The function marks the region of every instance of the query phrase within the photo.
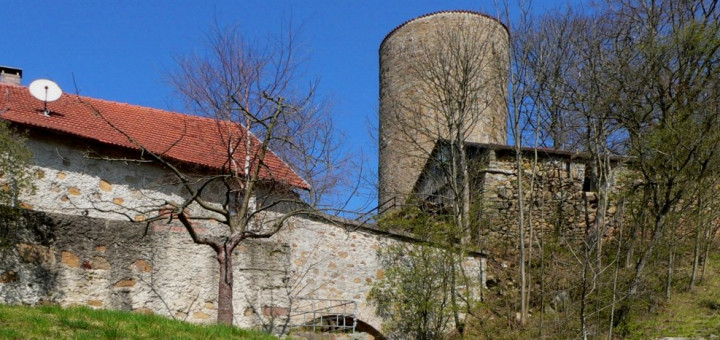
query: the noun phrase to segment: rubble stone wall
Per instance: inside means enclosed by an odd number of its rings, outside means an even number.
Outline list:
[[[81,215],[116,220],[131,220],[142,221],[148,217],[143,213],[162,204],[166,201],[180,201],[180,188],[174,182],[174,177],[170,172],[150,163],[138,161],[141,157],[140,152],[135,155],[124,154],[114,157],[96,156],[88,145],[81,143],[73,144],[61,140],[56,136],[48,136],[44,138],[32,138],[27,140],[27,145],[33,154],[32,168],[35,178],[35,192],[21,196],[21,207],[32,210],[75,215]]]
[[[595,188],[588,187],[593,180],[586,169],[587,160],[566,155],[540,154],[536,164],[532,153],[525,153],[523,159],[521,169],[526,208],[535,230],[573,237],[580,237],[586,234],[595,222],[599,202]],[[507,150],[488,150],[490,153],[485,164],[477,169],[478,184],[473,197],[478,207],[478,217],[480,221],[479,239],[482,244],[496,246],[512,242],[517,243],[518,225],[518,190],[517,175],[518,171],[514,153]],[[605,221],[608,226],[612,228],[614,215],[616,209],[612,194],[608,204]],[[615,163],[613,174],[617,174],[622,168]]]
[[[76,305],[159,314],[191,322],[210,323],[216,319],[218,270],[214,252],[208,247],[194,244],[184,229],[176,225],[136,223],[87,217],[27,211],[19,221],[5,223],[0,237],[0,303],[15,304],[57,303],[65,306]],[[282,231],[269,239],[243,241],[234,254],[235,281],[234,292],[235,324],[244,327],[261,327],[270,323],[283,323],[285,316],[322,300],[344,300],[356,309],[358,319],[380,330],[381,321],[374,313],[374,306],[367,303],[366,298],[371,283],[384,277],[376,251],[390,243],[411,241],[366,227],[355,227],[300,217],[292,219]],[[484,258],[467,258],[466,265],[478,279],[483,280]]]
[[[193,322],[214,322],[217,314],[218,266],[214,251],[210,247],[194,244],[182,225],[157,221],[147,225],[146,218],[166,201],[181,202],[183,193],[170,172],[159,166],[144,162],[136,162],[129,154],[95,157],[94,154],[113,155],[111,150],[91,150],[94,146],[64,141],[55,135],[28,139],[28,145],[34,153],[32,170],[35,176],[35,192],[21,196],[20,207],[27,213],[17,222],[7,221],[0,224],[0,303],[21,304],[53,303],[153,313]],[[322,301],[334,304],[344,301],[357,308],[358,319],[380,330],[381,322],[365,299],[372,283],[385,277],[376,252],[381,248],[395,242],[416,242],[412,238],[349,221],[302,217],[292,217],[279,233],[268,239],[243,241],[234,252],[234,295],[235,325],[246,327],[282,324],[288,314]],[[484,257],[467,258],[466,266],[480,281],[484,281]],[[276,220],[280,211],[257,215],[257,226]],[[222,226],[215,223],[203,223],[200,232],[217,233]],[[191,215],[201,213],[197,208]]]

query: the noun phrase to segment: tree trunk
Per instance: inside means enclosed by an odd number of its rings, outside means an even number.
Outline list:
[[[695,286],[696,281],[699,267],[700,255],[701,233],[700,231],[702,223],[698,223],[696,226],[696,230],[693,254],[693,264],[691,277],[689,285],[689,290],[693,290]]]
[[[519,257],[520,273],[520,281],[521,293],[520,301],[521,307],[521,316],[520,321],[522,325],[526,325],[528,314],[526,302],[527,289],[525,261],[526,261],[525,239],[524,230],[524,191],[522,185],[522,162],[521,149],[517,145],[516,150],[517,182],[518,200],[518,239],[520,251]],[[520,143],[517,140],[516,143]]]
[[[228,243],[226,243],[216,248],[217,254],[217,258],[219,265],[218,307],[217,322],[219,324],[233,325],[233,282],[232,249]]]
[[[461,235],[463,240],[462,244],[467,245],[471,243],[471,236],[472,234],[470,228],[470,212],[471,208],[470,197],[470,178],[468,161],[464,141],[462,139],[458,141],[459,145],[460,161],[460,169],[462,173],[462,206],[461,217],[462,215]]]
[[[674,243],[671,247],[669,256],[668,261],[668,266],[666,276],[666,299],[670,299],[671,295],[672,283],[673,272],[674,268],[674,256],[675,258],[674,249]]]
[[[590,254],[586,251],[585,259],[583,265],[583,273],[581,293],[580,318],[582,339],[586,340],[588,336],[587,326],[586,319],[586,312],[587,286],[587,279],[589,262],[589,258]]]
[[[715,236],[716,231],[713,231],[706,227],[705,248],[701,274],[699,282],[703,282],[704,281],[705,273],[707,268],[707,264],[709,261],[709,257],[711,246],[712,248],[713,239]]]
[[[619,216],[616,220],[618,224],[619,230],[617,234],[618,236],[617,243],[618,243],[616,252],[613,278],[612,291],[612,298],[610,312],[611,312],[608,333],[608,339],[613,339],[613,333],[615,313],[615,308],[617,301],[617,291],[618,275],[620,268],[620,263],[619,259],[621,254],[622,249],[623,233],[623,224],[624,206],[622,200],[617,203],[616,217]]]
[[[693,255],[693,264],[691,277],[689,285],[689,290],[693,290],[696,282],[699,266],[701,246],[701,228],[704,224],[704,219],[702,215],[703,212],[702,201],[701,197],[702,193],[700,193],[698,200],[696,209],[697,209],[696,231],[695,235]]]
[[[656,221],[655,225],[655,229],[651,240],[636,266],[634,276],[630,286],[628,290],[628,300],[630,300],[637,295],[637,290],[639,286],[642,276],[644,270],[653,252],[655,247],[659,240],[663,232],[664,226],[664,217],[659,217]]]

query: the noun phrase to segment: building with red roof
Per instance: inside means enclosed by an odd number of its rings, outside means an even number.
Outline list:
[[[228,167],[228,154],[225,140],[232,137],[241,139],[250,138],[255,150],[261,143],[255,136],[240,125],[219,121],[212,119],[145,107],[68,94],[64,94],[56,101],[46,104],[50,114],[44,114],[44,103],[31,95],[27,87],[1,83],[0,88],[0,95],[1,118],[23,128],[56,133],[109,146],[133,150],[140,150],[128,137],[123,135],[118,129],[128,134],[145,148],[166,158],[183,163],[202,166],[210,170],[221,170]],[[261,171],[261,178],[283,183],[299,189],[309,189],[309,185],[288,165],[275,154],[271,152],[263,159],[265,165]],[[244,160],[247,155],[242,148],[238,148],[232,158],[238,160]],[[102,113],[107,121],[97,114]]]
[[[23,197],[24,206],[40,210],[65,213],[80,213],[110,218],[110,211],[125,211],[125,215],[139,220],[144,218],[138,209],[142,206],[161,205],[162,201],[180,201],[181,194],[179,187],[172,186],[173,175],[145,153],[150,152],[192,174],[208,175],[241,171],[246,161],[260,166],[260,179],[275,186],[293,190],[309,190],[309,184],[271,150],[260,160],[256,160],[261,141],[242,125],[196,116],[65,93],[58,100],[46,103],[34,97],[26,86],[20,86],[21,70],[0,67],[0,118],[30,136],[27,143],[34,155],[34,165],[38,174],[36,194]]]

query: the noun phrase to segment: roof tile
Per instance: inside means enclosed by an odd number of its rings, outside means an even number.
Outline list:
[[[57,101],[46,104],[51,113],[48,117],[43,114],[43,102],[32,97],[27,88],[22,86],[0,84],[0,118],[20,125],[70,134],[110,145],[139,150],[128,138],[108,124],[97,112],[148,150],[169,159],[185,163],[205,166],[216,170],[229,169],[228,141],[235,143],[251,138],[251,155],[255,155],[261,143],[254,135],[241,125],[212,119],[145,107],[97,99],[75,95],[63,94]],[[275,181],[303,189],[310,189],[309,185],[291,168],[270,150],[265,156],[260,175],[262,179]],[[244,142],[240,142],[233,156],[239,164],[243,164],[246,156]]]

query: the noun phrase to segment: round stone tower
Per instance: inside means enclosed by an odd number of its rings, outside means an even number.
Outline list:
[[[445,11],[429,14],[407,21],[390,32],[381,43],[379,51],[380,62],[379,163],[379,203],[382,209],[393,203],[403,203],[413,189],[438,139],[447,139],[449,122],[458,116],[456,107],[472,107],[471,114],[463,114],[464,138],[465,142],[507,144],[507,84],[509,41],[508,30],[500,21],[484,14],[467,11]],[[462,94],[462,106],[455,105],[452,101],[458,101],[453,92]],[[468,77],[464,83],[462,77]]]

